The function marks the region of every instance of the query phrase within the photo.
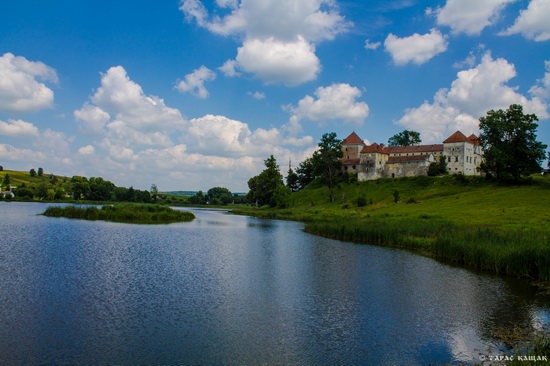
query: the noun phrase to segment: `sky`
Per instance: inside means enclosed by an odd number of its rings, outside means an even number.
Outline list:
[[[262,172],[266,158],[274,154],[283,175],[313,153],[323,133],[335,132],[341,140],[354,131],[368,143],[386,143],[391,136],[406,129],[420,131],[423,143],[440,143],[458,129],[467,135],[478,132],[478,120],[492,109],[505,109],[512,104],[523,104],[525,113],[534,113],[539,117],[538,140],[550,146],[550,0],[193,0],[129,1],[19,0],[0,3],[0,163],[5,169],[20,170],[42,167],[46,173],[70,176],[102,177],[120,186],[148,189],[155,183],[160,191],[183,190],[207,190],[218,185],[234,192],[246,192],[248,179]]]

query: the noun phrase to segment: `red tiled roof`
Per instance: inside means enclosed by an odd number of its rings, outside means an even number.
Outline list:
[[[449,143],[466,142],[470,142],[468,138],[461,132],[459,131],[457,131],[454,133],[446,139],[443,143]]]
[[[387,164],[403,163],[408,162],[422,162],[427,161],[430,155],[428,154],[423,154],[421,155],[401,156],[392,156],[388,158]]]
[[[434,144],[432,145],[424,145],[408,146],[404,146],[388,147],[389,152],[390,154],[401,153],[420,153],[427,152],[425,153],[442,152],[443,150],[443,144]]]
[[[479,145],[480,143],[479,139],[478,138],[475,134],[471,134],[468,138],[469,142],[470,142],[475,145]]]
[[[364,146],[366,146],[362,139],[354,132],[353,131],[350,135],[343,140],[343,145],[349,145],[356,144]]]
[[[372,145],[366,146],[362,149],[360,153],[377,153],[388,154],[387,149],[383,144],[381,144],[373,143]]]

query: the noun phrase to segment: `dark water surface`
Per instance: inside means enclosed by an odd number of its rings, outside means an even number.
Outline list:
[[[89,364],[99,365],[194,364],[300,364],[421,365],[456,361],[473,362],[495,342],[490,336],[495,329],[509,328],[511,324],[542,326],[549,322],[550,299],[523,282],[478,274],[399,250],[334,241],[304,234],[299,223],[266,220],[228,215],[222,212],[197,210],[195,222],[153,226],[72,220],[36,216],[45,210],[46,204],[0,202],[0,365]]]

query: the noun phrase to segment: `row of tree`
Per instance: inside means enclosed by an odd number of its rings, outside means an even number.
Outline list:
[[[209,189],[205,195],[202,191],[199,191],[193,196],[189,198],[189,203],[194,204],[225,205],[232,203],[247,203],[246,197],[239,195],[231,193],[229,189],[222,187],[214,187]]]

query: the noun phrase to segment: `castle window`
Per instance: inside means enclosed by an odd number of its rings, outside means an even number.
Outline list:
[[[451,156],[448,156],[448,162],[451,162]]]
[[[458,162],[459,160],[457,155],[455,158],[455,162]]]

